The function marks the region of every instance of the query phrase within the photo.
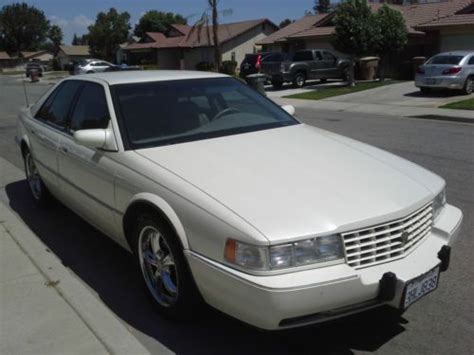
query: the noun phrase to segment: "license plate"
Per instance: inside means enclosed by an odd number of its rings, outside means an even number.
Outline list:
[[[427,273],[408,282],[405,288],[403,302],[403,308],[406,309],[412,304],[417,301],[424,296],[429,293],[436,289],[438,285],[439,275],[439,266],[438,266]]]
[[[430,85],[435,85],[436,83],[436,79],[425,79],[425,84]]]

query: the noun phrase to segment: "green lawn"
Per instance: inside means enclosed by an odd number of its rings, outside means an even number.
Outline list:
[[[323,88],[317,91],[310,91],[303,93],[296,94],[288,96],[284,98],[306,99],[315,100],[319,100],[335,96],[338,96],[357,92],[371,89],[383,86],[400,83],[402,81],[390,80],[386,80],[382,82],[377,81],[375,82],[362,82],[358,83],[353,87],[346,86],[342,87],[331,87]]]
[[[471,110],[474,110],[474,98],[470,98],[470,99],[459,101],[440,106],[440,108],[451,109]]]

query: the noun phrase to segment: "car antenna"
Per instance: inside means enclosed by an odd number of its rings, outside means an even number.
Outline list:
[[[26,88],[25,81],[24,79],[22,80],[24,92],[27,108],[29,106],[29,102]]]

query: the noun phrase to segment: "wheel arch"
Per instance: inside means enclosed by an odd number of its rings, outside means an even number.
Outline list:
[[[21,138],[20,143],[20,147],[22,156],[24,159],[27,150],[30,150],[30,145],[28,137],[25,135]]]
[[[122,225],[123,231],[130,248],[132,248],[132,243],[131,238],[134,224],[141,213],[149,212],[158,215],[175,233],[184,250],[185,249],[189,249],[189,245],[184,228],[178,216],[171,206],[163,199],[156,195],[149,193],[139,193],[132,198],[127,208],[124,216],[122,220]]]

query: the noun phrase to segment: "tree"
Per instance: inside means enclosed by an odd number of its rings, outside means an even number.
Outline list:
[[[383,80],[385,76],[385,68],[387,59],[392,53],[400,51],[404,48],[407,42],[407,36],[408,36],[406,24],[403,16],[400,11],[395,10],[385,4],[376,12],[376,18],[379,28],[380,35],[377,47],[377,52],[381,58],[381,79]]]
[[[209,7],[203,13],[200,18],[192,27],[187,36],[189,39],[196,31],[197,35],[197,39],[198,43],[201,42],[201,34],[203,29],[205,29],[207,37],[207,42],[209,45],[213,44],[214,54],[214,67],[218,69],[218,70],[222,70],[222,59],[221,48],[218,36],[218,10],[217,8],[218,0],[208,0]],[[224,17],[228,13],[232,13],[232,10],[223,10]],[[209,20],[211,17],[212,26],[209,25]],[[212,33],[213,40],[211,41],[211,29]],[[211,15],[208,15],[210,11]]]
[[[294,20],[291,20],[287,18],[287,19],[284,20],[280,22],[279,27],[280,29],[285,27],[294,22]]]
[[[52,42],[54,55],[56,56],[59,51],[59,46],[60,46],[63,39],[63,33],[60,27],[56,25],[52,25],[54,26],[51,26],[48,33],[48,37],[51,42]]]
[[[11,53],[16,53],[25,50],[37,50],[47,37],[49,26],[49,22],[46,18],[43,12],[36,8],[25,3],[15,3],[10,5],[5,5],[0,11],[0,38],[1,46],[7,51]]]
[[[146,32],[157,32],[166,33],[169,31],[171,24],[187,24],[187,20],[182,15],[169,12],[164,12],[153,10],[147,12],[140,18],[139,23],[135,25],[134,34],[139,37],[143,37]]]
[[[376,16],[372,13],[371,9],[366,0],[347,0],[337,6],[334,19],[335,27],[335,37],[333,41],[334,48],[339,51],[350,55],[354,58],[377,53],[381,37],[380,30]]]
[[[115,60],[116,53],[119,48],[119,45],[127,41],[130,26],[129,22],[130,16],[128,12],[119,13],[115,8],[110,8],[107,13],[101,12],[98,14],[94,24],[88,27],[89,32],[87,37],[92,55],[101,58],[111,61]]]
[[[74,45],[79,45],[79,39],[77,35],[75,34],[77,33],[74,33],[73,38],[71,44]]]
[[[218,0],[208,0],[209,6],[211,7],[212,11],[212,24],[213,34],[214,50],[214,54],[216,67],[220,70],[222,65],[222,57],[219,39],[218,38],[218,12],[217,8]]]
[[[313,8],[314,11],[319,14],[319,13],[324,14],[324,13],[328,13],[331,11],[331,7],[330,0],[315,0],[315,4]]]

